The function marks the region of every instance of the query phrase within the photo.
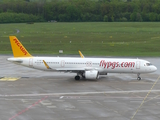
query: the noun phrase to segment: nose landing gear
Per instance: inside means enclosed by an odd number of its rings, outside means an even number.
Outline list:
[[[140,73],[138,73],[137,76],[137,80],[141,80]]]

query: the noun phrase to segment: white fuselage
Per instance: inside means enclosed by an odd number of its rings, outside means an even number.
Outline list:
[[[137,74],[144,73],[148,73],[156,71],[158,69],[153,65],[151,65],[148,61],[140,59],[136,59],[112,58],[80,58],[62,57],[18,57],[16,58],[8,58],[8,60],[24,66],[42,70],[59,71],[69,71],[77,73],[75,72],[81,71],[94,70],[98,71],[99,74],[104,73],[133,73]],[[45,61],[50,68],[50,69],[47,68],[44,63],[43,60]]]

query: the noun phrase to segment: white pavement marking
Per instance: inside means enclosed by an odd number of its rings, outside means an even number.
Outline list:
[[[12,120],[16,118],[27,111],[34,107],[36,105],[37,105],[42,101],[48,98],[48,96],[45,96],[45,97],[39,100],[33,104],[21,111],[16,114],[10,118],[8,119],[11,120]]]
[[[136,83],[141,84],[153,84],[154,80],[153,82],[129,82],[129,84],[138,84]],[[159,84],[160,84],[160,83],[156,83]]]
[[[150,101],[159,97],[160,97],[160,95],[156,95],[158,96],[152,97],[148,100],[145,101],[145,103]],[[149,98],[149,97],[148,96],[148,98]],[[160,99],[160,98],[159,98],[159,99]]]
[[[129,101],[132,102],[142,102],[140,100],[138,101]]]
[[[112,101],[114,100],[110,101],[109,100],[107,101],[103,101],[106,102],[118,102],[116,101]]]
[[[160,78],[160,76],[159,76],[152,86],[150,90],[149,90],[147,94],[144,98],[140,105],[137,109],[133,116],[132,116],[131,120],[133,120],[135,116],[144,103],[147,98],[152,91],[155,85],[156,85]]]
[[[90,100],[77,100],[78,102],[83,103],[94,103]]]
[[[61,99],[65,96],[61,96],[60,99]]]
[[[57,108],[57,106],[47,106],[47,108]]]
[[[8,101],[6,100],[11,101],[22,101],[23,103],[27,103],[27,102],[35,100],[40,100],[36,98],[34,99],[24,99],[18,98],[20,99],[12,98],[14,99],[9,98],[9,99],[4,98],[0,98],[0,100],[4,100]]]
[[[48,93],[34,94],[16,94],[6,95],[8,94],[4,95],[0,94],[0,97],[30,97],[43,96],[47,96],[45,95],[50,96],[57,96],[57,97],[65,95],[84,95],[99,94],[117,94],[132,93],[147,93],[150,91],[148,90],[135,90],[131,91],[108,91],[94,92],[78,92],[64,93]],[[149,92],[160,92],[160,90],[152,90]]]

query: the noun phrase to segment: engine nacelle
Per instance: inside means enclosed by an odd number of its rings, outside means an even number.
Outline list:
[[[98,73],[98,71],[94,70],[90,70],[92,71],[85,71],[85,78],[88,79],[98,79],[99,78]]]

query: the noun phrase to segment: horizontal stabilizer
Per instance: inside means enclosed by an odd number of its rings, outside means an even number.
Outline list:
[[[11,62],[13,62],[22,63],[23,61],[24,60],[13,58],[8,58],[7,60]]]

